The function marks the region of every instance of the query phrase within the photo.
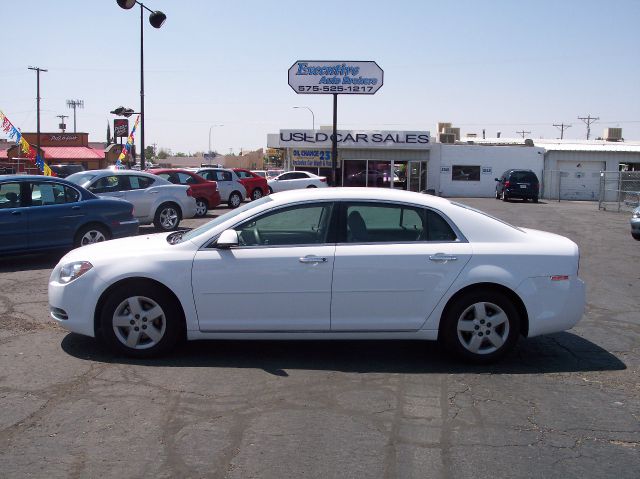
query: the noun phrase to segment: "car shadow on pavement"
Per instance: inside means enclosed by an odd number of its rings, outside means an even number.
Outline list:
[[[49,269],[53,269],[60,259],[67,251],[58,251],[56,252],[51,252],[35,254],[16,255],[0,257],[0,273],[6,273]]]
[[[453,358],[439,347],[437,343],[424,341],[248,341],[193,341],[182,344],[170,355],[153,359],[133,359],[112,354],[107,348],[94,339],[71,333],[64,338],[61,344],[63,350],[68,354],[79,359],[99,362],[164,367],[256,368],[277,376],[288,376],[286,370],[319,370],[364,373],[405,373],[409,374],[430,373],[470,373],[519,374],[624,370],[627,366],[615,356],[597,345],[572,333],[564,332],[545,336],[521,340],[514,351],[498,363],[489,365],[475,365],[466,363]]]

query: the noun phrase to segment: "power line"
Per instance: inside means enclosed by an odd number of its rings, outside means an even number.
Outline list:
[[[59,126],[63,133],[65,132],[66,126],[64,122],[64,119],[69,117],[70,116],[66,115],[60,114],[62,115],[56,115],[56,117],[60,118],[61,121]]]
[[[560,139],[563,139],[564,130],[572,126],[573,125],[566,125],[563,123],[559,124],[553,124],[554,127],[559,128],[561,132],[561,136]]]
[[[591,117],[590,114],[586,117],[579,117],[577,118],[581,120],[586,124],[587,128],[587,132],[586,139],[589,140],[590,136],[590,124],[600,119],[598,118],[600,117]]]
[[[531,131],[527,131],[521,130],[523,131],[516,131],[516,133],[521,135],[524,140],[526,134],[531,134]]]

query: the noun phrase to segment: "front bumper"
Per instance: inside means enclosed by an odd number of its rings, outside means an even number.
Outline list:
[[[94,316],[97,300],[104,288],[104,283],[92,269],[72,282],[65,284],[59,283],[57,279],[61,265],[59,263],[51,273],[48,288],[50,315],[58,324],[69,331],[95,338]]]

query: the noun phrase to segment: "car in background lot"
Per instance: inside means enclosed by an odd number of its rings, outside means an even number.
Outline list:
[[[272,169],[270,170],[252,170],[252,172],[258,175],[267,179],[270,179],[275,177],[279,175],[285,171],[286,170],[278,169]]]
[[[404,339],[441,340],[447,350],[480,364],[498,359],[514,347],[519,336],[529,337],[571,329],[581,318],[585,307],[585,284],[578,278],[579,246],[565,237],[531,229],[517,228],[464,205],[433,196],[391,189],[365,188],[326,188],[278,193],[246,204],[193,230],[126,239],[76,250],[63,257],[51,273],[48,292],[51,315],[65,329],[84,335],[103,338],[116,352],[144,358],[169,351],[180,338],[195,339]],[[228,300],[241,294],[242,301]]]
[[[59,164],[57,165],[49,165],[51,169],[56,176],[60,178],[65,178],[73,174],[78,172],[85,171],[85,168],[80,164]]]
[[[183,218],[193,218],[196,213],[196,203],[190,186],[175,185],[164,179],[149,173],[132,170],[106,170],[91,170],[74,174],[66,178],[71,182],[84,187],[98,196],[119,198],[127,200],[134,205],[136,217],[142,225],[153,223],[156,228],[163,231],[170,231],[176,229]]]
[[[631,233],[633,238],[640,241],[640,205],[633,211],[630,221],[631,225]]]
[[[327,182],[326,177],[316,175],[312,173],[304,171],[289,171],[281,174],[273,178],[268,180],[269,189],[271,193],[296,189],[311,188],[322,188],[327,187]]]
[[[189,186],[196,201],[196,217],[204,217],[209,209],[215,208],[221,203],[221,199],[216,182],[205,179],[191,171],[180,169],[151,169],[146,171],[149,173],[154,174],[174,184],[179,184]]]
[[[240,181],[239,177],[233,170],[224,168],[214,168],[207,167],[197,169],[196,173],[207,180],[216,181],[222,201],[226,202],[230,208],[237,208],[247,196],[247,192],[245,187]]]
[[[495,178],[496,183],[496,190],[495,195],[496,199],[500,199],[507,201],[513,198],[520,198],[524,201],[530,199],[537,204],[539,197],[539,181],[535,173],[531,170],[511,169],[504,172],[500,178]]]
[[[114,199],[101,199],[80,186],[59,178],[34,175],[9,175],[0,177],[0,255],[63,248],[70,248],[127,236],[136,235],[138,231],[138,220],[133,217],[133,205],[125,201]]]
[[[237,175],[240,181],[246,189],[247,195],[250,199],[255,200],[270,193],[266,178],[260,176],[249,170],[240,168],[233,168],[233,170]]]

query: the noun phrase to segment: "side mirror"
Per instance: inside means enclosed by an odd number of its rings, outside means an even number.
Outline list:
[[[228,249],[235,246],[238,246],[239,243],[237,230],[232,229],[227,230],[223,231],[216,242],[216,247],[220,249]]]
[[[496,178],[495,179],[494,177],[495,181],[500,182],[500,179]]]

